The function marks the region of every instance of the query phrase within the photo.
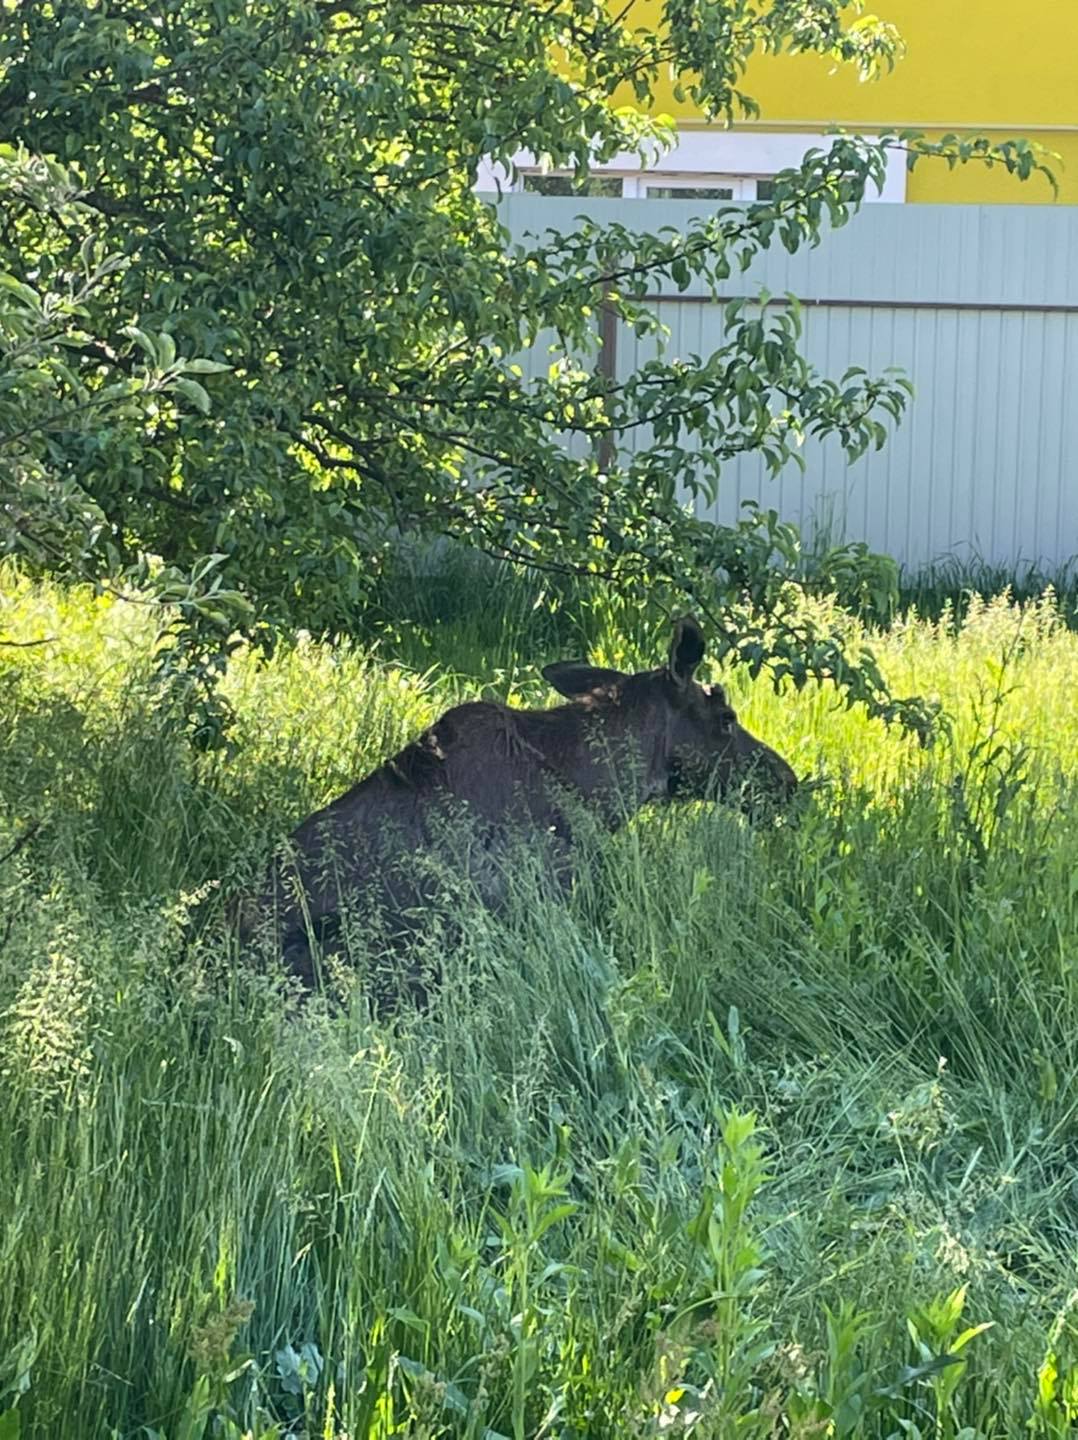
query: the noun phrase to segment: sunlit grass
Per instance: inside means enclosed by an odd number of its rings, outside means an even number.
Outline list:
[[[896,689],[939,698],[950,724],[927,751],[811,687],[796,695],[723,675],[748,725],[822,783],[797,825],[753,831],[730,812],[698,808],[649,815],[607,844],[567,909],[527,875],[506,918],[473,915],[431,1010],[390,1025],[286,1002],[268,979],[235,973],[216,942],[184,947],[183,917],[208,884],[251,863],[294,823],[400,746],[450,702],[485,688],[524,704],[550,703],[538,668],[562,654],[642,655],[650,641],[588,595],[556,597],[504,574],[480,610],[455,588],[402,592],[400,634],[371,649],[302,642],[266,663],[239,654],[226,683],[239,717],[234,752],[197,756],[154,712],[148,690],[150,619],[141,609],[8,577],[0,594],[0,638],[49,644],[0,648],[0,856],[0,893],[0,1416],[14,1409],[25,1435],[88,1439],[221,1435],[392,1436],[1065,1435],[1074,1422],[1078,1204],[1072,1183],[1078,1084],[1078,706],[1078,641],[1051,600],[973,602],[962,625],[913,617],[868,638]]]

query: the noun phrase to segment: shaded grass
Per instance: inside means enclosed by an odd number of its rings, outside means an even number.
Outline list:
[[[797,825],[752,831],[728,811],[699,808],[650,814],[603,848],[568,908],[526,872],[505,918],[472,915],[432,1010],[389,1026],[311,1006],[300,1013],[269,979],[233,972],[217,948],[183,946],[183,917],[209,883],[254,862],[278,834],[393,750],[484,675],[517,703],[547,703],[537,666],[583,648],[617,662],[650,649],[622,616],[508,589],[502,630],[451,591],[455,622],[370,654],[303,643],[262,666],[240,655],[226,682],[241,719],[234,756],[195,756],[154,713],[145,692],[148,636],[135,610],[7,579],[0,629],[56,644],[0,653],[0,855],[36,820],[42,828],[0,868],[0,1194],[0,1410],[16,1404],[24,1435],[87,1437],[268,1433],[272,1421],[298,1435],[934,1434],[1067,1434],[1078,1209],[1073,1180],[1078,1074],[1074,961],[1078,921],[1078,643],[1053,602],[971,601],[963,625],[909,618],[872,642],[896,686],[937,694],[953,716],[953,731],[926,755],[813,689],[787,696],[728,677],[747,724],[824,784]],[[994,1322],[941,1365],[967,1325]]]
[[[1078,624],[1078,566],[1074,562],[1051,571],[1035,565],[1014,568],[988,562],[978,557],[964,558],[949,556],[915,571],[903,571],[899,581],[898,612],[903,615],[911,610],[933,619],[940,619],[947,611],[961,621],[973,598],[990,599],[1006,595],[1021,603],[1037,599],[1050,589],[1054,594],[1061,617],[1073,628]]]

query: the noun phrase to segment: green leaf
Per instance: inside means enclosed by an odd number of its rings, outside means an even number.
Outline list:
[[[204,415],[209,415],[211,404],[209,395],[205,389],[199,382],[182,376],[173,382],[173,388],[184,396]]]
[[[158,362],[162,369],[169,369],[173,364],[176,357],[176,347],[174,339],[168,332],[161,332],[156,338]]]
[[[232,367],[223,363],[201,358],[181,360],[181,367],[184,373],[191,374],[215,374],[232,371]]]
[[[138,327],[133,325],[122,327],[121,333],[135,341],[143,351],[152,365],[156,367],[159,363],[157,345],[153,337]]]
[[[8,273],[0,273],[0,287],[12,294],[16,295],[27,307],[38,313],[42,312],[40,298],[35,290]]]
[[[972,1326],[963,1331],[951,1344],[950,1348],[952,1353],[956,1353],[963,1349],[972,1339],[992,1328],[995,1322],[988,1321]]]
[[[967,1363],[959,1356],[947,1353],[933,1356],[920,1365],[905,1367],[901,1370],[897,1379],[891,1386],[882,1388],[876,1393],[891,1398],[897,1398],[904,1389],[921,1380],[929,1378],[942,1372],[953,1366]]]

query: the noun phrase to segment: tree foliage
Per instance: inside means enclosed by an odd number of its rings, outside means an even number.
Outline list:
[[[508,164],[522,147],[584,177],[597,159],[663,145],[668,131],[644,113],[656,78],[667,66],[710,116],[732,118],[755,109],[740,83],[753,50],[819,50],[871,73],[894,62],[895,32],[838,0],[667,0],[660,30],[640,28],[601,0],[280,0],[43,0],[0,9],[0,176],[6,195],[0,266],[0,545],[52,570],[116,584],[133,580],[181,608],[173,658],[212,654],[228,634],[348,630],[394,535],[445,535],[526,564],[596,574],[642,596],[684,590],[714,619],[727,650],[776,674],[828,676],[886,717],[922,725],[921,707],[889,698],[868,654],[850,664],[837,638],[796,619],[797,533],[766,511],[724,528],[691,518],[683,496],[714,491],[726,461],[753,450],[775,469],[796,458],[804,436],[836,435],[852,456],[880,442],[908,399],[905,380],[853,370],[838,382],[818,376],[799,351],[798,309],[729,304],[722,346],[691,363],[663,354],[617,384],[596,370],[596,313],[604,303],[641,333],[660,329],[646,297],[659,281],[725,290],[762,249],[778,240],[792,251],[847,220],[882,174],[886,148],[999,163],[1024,176],[1040,166],[1030,147],[891,135],[877,145],[847,136],[780,177],[767,204],[726,207],[676,233],[651,234],[592,221],[515,244],[473,184],[483,156]],[[566,357],[544,377],[526,381],[514,358],[548,334]],[[613,103],[628,84],[640,108]]]

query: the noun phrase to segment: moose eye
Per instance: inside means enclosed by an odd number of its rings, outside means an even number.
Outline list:
[[[723,705],[719,710],[716,717],[719,729],[725,732],[731,730],[736,722],[736,713],[731,707]]]

